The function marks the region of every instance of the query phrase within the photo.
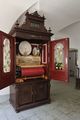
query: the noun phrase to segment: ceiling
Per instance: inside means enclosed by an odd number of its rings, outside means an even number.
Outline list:
[[[44,13],[46,17],[48,22],[46,23],[51,26],[51,28],[55,31],[53,32],[59,31],[73,23],[78,22],[76,21],[80,21],[80,0],[40,0],[40,11],[44,11],[42,12]]]
[[[80,21],[80,0],[21,0],[23,1],[17,0],[12,1],[10,0],[2,0],[2,1],[0,0],[0,29],[4,31],[8,32],[15,22],[20,15],[29,8],[29,9],[36,4],[37,5],[35,10],[37,9],[40,13],[44,14],[47,20],[46,21],[46,25],[47,27],[51,27],[51,28],[53,31],[53,33],[57,32],[70,25],[75,22]]]

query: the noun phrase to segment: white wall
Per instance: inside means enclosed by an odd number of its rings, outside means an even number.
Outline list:
[[[80,21],[78,22],[77,22],[67,27],[56,33],[55,32],[54,38],[57,39],[65,37],[69,37],[70,43],[70,48],[73,48],[78,49],[78,62],[80,67]]]
[[[35,3],[39,2],[37,1],[39,0],[0,0],[0,30],[1,30],[8,33],[10,30],[12,26],[19,16],[30,7]]]

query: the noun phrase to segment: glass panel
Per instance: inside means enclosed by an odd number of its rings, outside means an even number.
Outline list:
[[[64,48],[63,44],[59,43],[57,43],[54,48],[54,56],[55,68],[56,70],[60,70],[64,69]]]
[[[5,73],[10,72],[10,62],[11,64],[10,55],[10,43],[9,39],[5,38],[3,44],[3,70]]]

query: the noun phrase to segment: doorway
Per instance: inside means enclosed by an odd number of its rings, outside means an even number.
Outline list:
[[[78,50],[76,49],[70,49],[69,52],[69,78],[72,77],[76,77],[76,73],[77,61]]]

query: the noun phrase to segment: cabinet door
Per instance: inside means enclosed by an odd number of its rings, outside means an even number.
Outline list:
[[[15,39],[11,36],[5,33],[0,31],[0,89],[1,89],[10,85],[15,82]]]
[[[42,81],[44,82],[40,81],[42,82],[37,82],[35,86],[34,91],[35,101],[38,101],[47,99],[49,96],[49,81]]]
[[[51,79],[56,80],[64,81],[68,81],[68,61],[69,47],[69,39],[67,38],[63,38],[65,39],[54,40],[56,41],[51,41],[50,46],[50,75]]]
[[[33,94],[32,88],[32,84],[29,83],[25,84],[19,85],[17,89],[18,89],[17,98],[18,96],[18,103],[20,106],[23,105],[27,104],[32,102]]]

